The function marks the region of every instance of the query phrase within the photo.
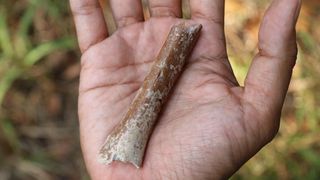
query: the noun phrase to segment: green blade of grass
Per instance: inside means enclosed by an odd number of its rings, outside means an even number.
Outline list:
[[[3,51],[3,54],[8,57],[10,57],[12,56],[14,52],[13,49],[13,45],[10,38],[9,27],[7,23],[6,12],[3,8],[0,8],[0,47]]]
[[[2,78],[0,82],[0,104],[1,106],[4,97],[6,93],[9,89],[14,81],[17,79],[22,72],[22,70],[16,67],[12,67],[14,68],[9,69],[5,75]]]
[[[11,147],[11,149],[18,153],[19,153],[20,149],[19,140],[17,134],[17,132],[14,126],[10,120],[6,119],[1,119],[0,122],[0,129],[2,132],[6,140],[9,144]]]
[[[36,10],[36,6],[31,3],[30,4],[27,9],[22,16],[22,17],[19,22],[18,31],[15,37],[15,48],[18,59],[24,57],[28,50],[31,44],[29,35],[28,33],[33,21],[33,18],[35,14]]]
[[[36,63],[44,57],[52,53],[57,50],[61,49],[62,50],[68,50],[72,49],[75,45],[75,40],[72,38],[66,38],[58,40],[42,44],[36,47],[27,54],[24,60],[24,64],[27,66],[31,66]]]

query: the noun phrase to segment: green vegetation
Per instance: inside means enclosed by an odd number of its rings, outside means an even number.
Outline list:
[[[60,96],[66,96],[66,93],[57,92],[51,88],[58,89],[54,86],[59,86],[53,71],[63,66],[68,67],[68,64],[61,65],[61,59],[65,60],[71,57],[76,64],[78,58],[75,53],[76,45],[73,30],[71,25],[72,21],[69,12],[67,1],[36,0],[20,1],[13,1],[5,0],[0,2],[0,102],[1,106],[0,113],[0,179],[48,179],[57,178],[78,179],[85,178],[85,171],[83,167],[79,150],[76,122],[77,118],[73,118],[73,124],[69,124],[65,119],[61,118],[63,115],[59,112],[53,113],[49,111],[59,111],[54,109],[63,104],[54,101],[59,101]],[[62,140],[68,140],[70,145],[63,145],[63,143],[57,143]],[[60,67],[51,67],[45,63],[50,62]],[[67,138],[67,131],[72,131],[72,137]],[[76,97],[73,97],[74,109],[76,108]],[[44,101],[50,101],[45,103],[45,106],[38,103]],[[61,131],[59,137],[55,137],[58,132]],[[67,110],[76,114],[74,110]],[[78,153],[73,156],[69,155],[74,153]],[[67,86],[60,88],[65,90]],[[72,90],[76,93],[76,87]],[[51,97],[57,96],[59,97],[55,99]],[[82,175],[79,170],[84,171]],[[59,151],[60,146],[62,150]]]
[[[76,46],[72,19],[70,15],[68,1],[44,0],[0,0],[0,146],[0,179],[88,179],[83,163],[79,145],[77,123],[77,95],[79,66],[79,52]],[[273,142],[265,148],[236,173],[232,179],[303,179],[314,180],[320,178],[320,123],[320,27],[318,23],[320,16],[320,5],[317,0],[309,0],[304,3],[301,17],[298,24],[298,40],[300,53],[282,115],[282,122],[279,133]],[[257,34],[260,20],[269,1],[239,0],[227,1],[226,18],[226,26],[228,49],[233,68],[241,84],[244,79],[252,58],[256,52]]]
[[[12,8],[6,7],[0,7],[0,40],[1,48],[0,63],[1,71],[0,92],[0,101],[1,103],[5,94],[11,86],[14,81],[18,78],[22,76],[25,71],[30,69],[36,63],[43,58],[59,49],[60,50],[66,50],[74,48],[74,42],[73,37],[67,34],[65,38],[48,40],[48,42],[32,42],[32,39],[30,37],[30,32],[36,13],[39,8],[44,8],[45,1],[35,0],[29,2],[26,8],[22,13],[21,17],[17,20],[16,31],[9,27],[9,17],[11,17],[11,14],[7,12]],[[49,11],[49,12],[51,16],[57,16]]]

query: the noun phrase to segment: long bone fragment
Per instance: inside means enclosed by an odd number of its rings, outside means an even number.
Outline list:
[[[137,168],[141,167],[147,143],[151,134],[162,106],[166,100],[170,91],[174,85],[175,82],[181,73],[185,64],[186,60],[194,47],[199,36],[202,26],[198,24],[189,25],[182,23],[172,27],[166,41],[156,59],[149,73],[146,77],[142,85],[121,122],[114,128],[107,138],[99,153],[99,161],[103,163],[108,164],[115,160],[134,164]]]

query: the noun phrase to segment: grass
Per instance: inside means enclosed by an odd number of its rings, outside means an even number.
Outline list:
[[[47,67],[46,63],[49,58],[52,64],[61,61],[62,57],[74,59],[73,64],[77,63],[76,45],[70,18],[69,9],[66,2],[62,2],[46,0],[33,0],[25,1],[22,0],[18,1],[7,1],[1,2],[0,11],[0,102],[1,106],[0,113],[0,179],[50,179],[54,178],[81,179],[85,179],[85,174],[78,173],[74,176],[72,172],[78,172],[81,168],[85,171],[81,159],[78,142],[76,116],[72,120],[73,123],[68,125],[67,117],[63,118],[60,112],[50,113],[50,107],[54,110],[55,106],[66,106],[62,103],[54,102],[64,98],[59,97],[54,99],[55,96],[68,96],[68,93],[62,92],[52,92],[53,84],[59,85],[55,77],[55,72],[49,72],[54,70]],[[66,110],[75,114],[76,95],[73,98],[73,108]],[[64,127],[70,127],[63,131],[64,136],[54,137]],[[40,107],[39,102],[46,101],[46,96],[54,96],[45,102],[44,107]],[[67,133],[71,129],[72,133],[72,137],[68,137]],[[65,145],[59,141],[61,141],[62,140],[70,143]],[[44,128],[50,129],[52,132],[43,131]],[[57,65],[67,67],[70,64]],[[68,21],[60,21],[65,18]],[[33,106],[37,103],[39,107]],[[75,87],[72,92],[76,92]],[[77,141],[71,143],[69,142],[75,140]],[[74,87],[77,86],[74,82]],[[65,151],[70,153],[65,154]]]
[[[76,48],[73,25],[67,1],[37,0],[20,0],[14,1],[2,0],[0,7],[0,145],[0,179],[88,179],[83,163],[79,145],[77,117],[77,95],[79,67],[79,52]],[[309,0],[304,2],[300,20],[297,27],[298,33],[299,55],[283,111],[282,122],[279,133],[273,142],[268,145],[237,172],[231,179],[305,179],[312,180],[320,178],[320,137],[318,133],[320,129],[320,80],[320,28],[317,23],[320,16],[320,6],[317,0]],[[226,16],[226,32],[230,59],[238,80],[242,83],[246,74],[252,58],[256,52],[257,35],[260,20],[269,1],[239,0],[227,1]],[[110,13],[106,13],[106,17],[110,17]]]
[[[17,32],[11,33],[12,32],[8,24],[8,15],[7,10],[4,6],[0,8],[0,42],[2,49],[0,63],[1,67],[10,67],[10,70],[4,68],[1,72],[2,76],[0,83],[0,102],[2,102],[5,94],[11,86],[14,81],[21,76],[25,71],[29,69],[40,60],[58,50],[69,50],[74,48],[74,38],[70,36],[64,37],[66,38],[56,39],[42,43],[32,44],[29,34],[33,21],[33,17],[35,16],[36,10],[42,7],[44,1],[34,0],[29,2],[30,3],[26,9],[22,14],[21,18],[16,23],[18,28]]]

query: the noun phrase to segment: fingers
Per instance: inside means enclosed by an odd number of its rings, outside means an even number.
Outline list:
[[[141,0],[110,0],[110,3],[113,15],[118,28],[119,28],[135,23],[140,22],[144,20],[143,16],[143,12],[142,7]]]
[[[191,16],[192,19],[202,19],[209,20],[209,21],[220,25],[223,26],[224,22],[224,11],[225,1],[223,0],[190,0]]]
[[[257,107],[267,110],[270,115],[270,107],[277,111],[281,110],[283,103],[291,77],[293,67],[296,60],[297,51],[295,26],[299,13],[301,5],[301,0],[274,0],[264,17],[260,30],[259,37],[259,53],[253,61],[245,83],[245,96],[246,100],[252,103]]]
[[[86,51],[89,47],[101,41],[106,38],[108,33],[103,13],[98,0],[70,0],[70,4],[71,8],[74,18],[77,34],[80,49],[82,53]]]
[[[180,18],[182,13],[181,4],[181,0],[149,0],[149,4],[150,12],[152,17],[168,17],[168,16]]]

